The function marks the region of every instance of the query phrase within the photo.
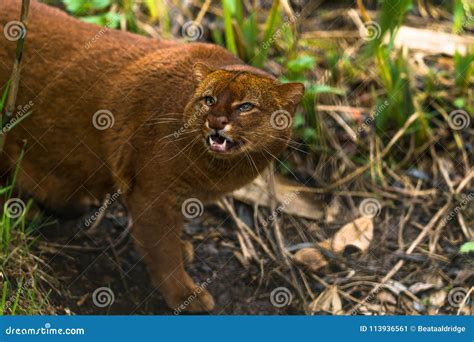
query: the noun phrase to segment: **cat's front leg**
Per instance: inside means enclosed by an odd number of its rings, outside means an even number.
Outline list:
[[[144,196],[136,191],[127,201],[133,222],[132,235],[136,247],[144,258],[154,285],[158,287],[170,308],[176,309],[180,311],[211,311],[214,307],[214,301],[211,295],[204,289],[195,284],[184,268],[184,259],[189,256],[184,249],[190,247],[181,241],[182,223],[182,217],[180,209],[175,206],[172,198],[167,198],[161,194],[159,198]]]

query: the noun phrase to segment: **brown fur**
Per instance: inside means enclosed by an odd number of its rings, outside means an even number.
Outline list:
[[[26,140],[26,151],[18,178],[17,186],[48,207],[68,213],[93,199],[102,199],[108,193],[121,189],[133,222],[132,235],[147,264],[153,281],[160,289],[170,307],[176,308],[195,292],[199,295],[186,310],[212,310],[214,303],[212,297],[206,290],[196,291],[196,285],[185,271],[182,259],[192,260],[192,249],[180,240],[183,217],[181,206],[186,199],[193,197],[207,203],[248,183],[286,146],[291,129],[275,130],[270,124],[270,113],[282,109],[293,113],[303,93],[301,84],[280,85],[269,75],[245,65],[223,48],[203,43],[183,44],[156,40],[83,23],[57,10],[32,1],[17,105],[25,105],[32,101],[33,114],[8,133],[4,152],[0,160],[2,175],[13,167]],[[229,122],[233,127],[226,134],[243,145],[223,154],[210,151],[206,139],[211,127]],[[0,81],[3,88],[10,74],[16,44],[5,39],[0,36]],[[19,19],[20,0],[0,0],[0,33],[8,21]],[[97,130],[92,123],[93,114],[102,109],[111,111],[115,121],[113,128]],[[237,113],[236,106],[247,101],[254,102],[256,107],[245,113]],[[203,96],[211,94],[218,100],[213,106],[206,106]]]

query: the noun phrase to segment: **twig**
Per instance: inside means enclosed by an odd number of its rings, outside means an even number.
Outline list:
[[[426,236],[433,227],[442,216],[449,207],[452,201],[448,201],[442,208],[438,210],[438,211],[429,222],[422,230],[415,240],[412,243],[409,247],[406,252],[407,256],[411,254]],[[380,282],[380,284],[373,288],[371,292],[379,291],[380,286],[384,285],[387,281],[391,279],[401,268],[404,264],[406,260],[399,260],[395,265],[386,275]]]
[[[389,143],[377,158],[373,159],[367,164],[361,167],[353,172],[347,176],[332,184],[327,187],[326,186],[326,190],[334,189],[348,182],[357,177],[365,172],[374,164],[380,159],[384,158],[388,153],[397,141],[402,137],[405,132],[418,117],[420,113],[416,112],[416,113],[412,114],[401,129],[394,136]]]
[[[30,0],[22,0],[22,3],[20,19],[22,26],[23,32],[20,32],[20,37],[17,43],[16,50],[16,54],[13,66],[12,73],[10,81],[10,86],[8,90],[8,95],[4,112],[4,115],[0,114],[0,126],[3,128],[5,124],[9,121],[15,107],[16,100],[18,92],[20,77],[20,69],[23,53],[24,44],[26,35],[27,27],[27,20],[29,9]],[[0,153],[3,152],[4,145],[5,141],[5,134],[0,134]]]

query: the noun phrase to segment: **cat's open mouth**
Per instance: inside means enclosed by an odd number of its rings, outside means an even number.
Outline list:
[[[218,133],[215,133],[208,136],[207,141],[209,145],[209,149],[214,152],[221,153],[225,153],[230,151],[240,146],[240,143],[233,140],[225,136]]]

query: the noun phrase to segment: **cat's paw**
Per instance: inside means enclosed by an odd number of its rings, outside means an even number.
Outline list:
[[[194,258],[194,249],[192,243],[188,241],[181,241],[181,246],[183,255],[183,259],[186,264],[189,264],[193,262]]]
[[[193,290],[188,293],[184,295],[175,295],[165,296],[166,301],[169,306],[174,309],[175,313],[196,312],[209,312],[213,310],[215,306],[214,300],[211,294],[206,290],[202,287],[196,286]]]
[[[215,306],[214,300],[211,294],[207,290],[199,288],[192,293],[197,293],[194,299],[188,300],[189,304],[186,306],[185,311],[192,312],[209,312],[213,310]],[[198,294],[197,291],[201,291]]]

